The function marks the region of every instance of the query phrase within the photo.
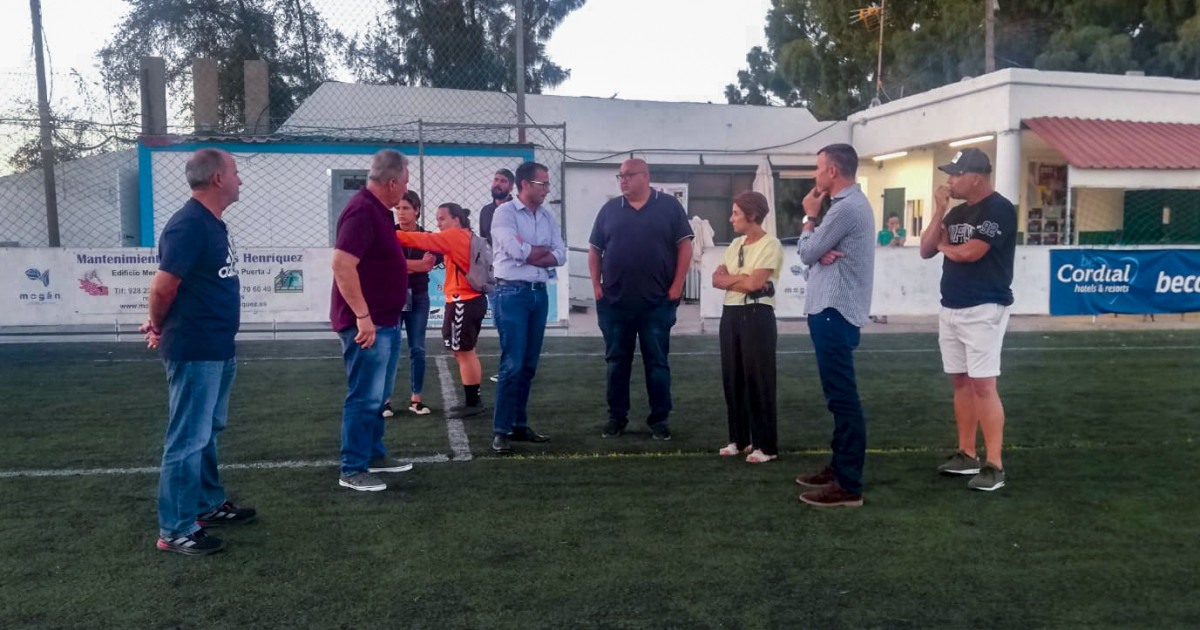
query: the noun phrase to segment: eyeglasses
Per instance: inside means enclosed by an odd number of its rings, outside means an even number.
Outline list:
[[[550,187],[550,182],[546,181],[526,180],[528,183],[541,186],[547,189]]]
[[[739,247],[738,256],[738,263],[739,271],[745,265],[744,259],[745,257],[744,252],[744,244]]]
[[[617,180],[623,181],[632,179],[636,175],[644,174],[646,172],[634,172],[632,173],[622,173],[615,176]]]

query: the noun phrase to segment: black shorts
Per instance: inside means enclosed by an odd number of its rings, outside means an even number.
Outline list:
[[[442,335],[444,346],[453,352],[464,352],[474,350],[476,346],[482,323],[487,311],[488,303],[484,294],[468,300],[456,302],[446,302],[443,317]]]

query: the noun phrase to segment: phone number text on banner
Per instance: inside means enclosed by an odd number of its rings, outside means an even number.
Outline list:
[[[1065,249],[1050,251],[1050,315],[1084,315],[1108,313],[1139,314],[1200,312],[1200,249],[1108,250]]]

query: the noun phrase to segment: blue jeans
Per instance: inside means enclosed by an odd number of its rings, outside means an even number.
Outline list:
[[[227,423],[229,395],[236,372],[235,358],[224,361],[164,361],[168,386],[169,417],[165,437],[158,492],[158,510],[160,535],[171,538],[190,535],[201,528],[195,523],[198,516],[218,507],[225,501],[225,493],[218,476],[216,439]]]
[[[348,389],[344,404],[342,426],[341,471],[344,476],[367,471],[371,458],[384,456],[387,452],[382,441],[385,423],[382,413],[385,401],[392,391],[400,352],[400,334],[397,326],[377,328],[375,344],[370,349],[364,349],[353,341],[358,332],[355,326],[338,333],[343,347],[343,358],[348,380]]]
[[[527,406],[532,382],[535,375],[542,347],[548,310],[548,297],[545,289],[534,289],[530,286],[503,284],[497,286],[492,296],[494,322],[499,334],[501,351],[501,359],[495,403],[494,430],[495,434],[508,434],[516,427],[523,427],[528,425]]]
[[[820,380],[829,411],[834,415],[835,425],[831,447],[833,452],[831,465],[840,486],[846,491],[857,494],[862,493],[862,479],[866,447],[866,422],[857,388],[853,360],[853,351],[860,342],[860,329],[849,323],[836,309],[828,308],[819,313],[809,315],[807,321],[815,351]]]
[[[425,293],[413,293],[410,310],[401,313],[401,324],[405,330],[409,349],[411,393],[417,395],[422,394],[426,368],[425,349],[427,324],[429,315],[430,303],[429,294]]]
[[[651,426],[665,425],[672,407],[670,370],[668,361],[670,332],[676,320],[677,302],[668,302],[639,309],[629,309],[609,304],[605,299],[597,302],[598,321],[605,341],[605,355],[607,366],[607,401],[609,417],[615,420],[627,421],[630,404],[630,379],[635,345],[639,339],[650,409],[647,424]]]

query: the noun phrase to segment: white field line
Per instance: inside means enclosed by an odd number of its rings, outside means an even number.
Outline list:
[[[644,459],[668,459],[711,458],[712,454],[708,452],[677,451],[655,452],[569,453],[539,453],[517,454],[503,458],[503,462],[538,461]],[[156,474],[160,470],[156,467],[0,471],[0,479],[15,478],[94,476],[142,474]],[[1006,445],[1005,450],[1012,451],[1046,452],[1058,450],[1083,451],[1125,448],[1129,445],[1087,441],[1073,441],[1060,443],[1037,445]],[[254,462],[220,465],[221,470],[258,469],[287,469],[341,466],[339,460],[311,460],[305,461]],[[867,453],[871,455],[900,455],[918,453],[943,454],[944,449],[925,446],[917,447],[900,447],[868,448]],[[828,455],[832,452],[825,447],[784,451],[788,455]],[[409,459],[414,463],[443,463],[459,460],[443,455]],[[1162,443],[1161,447],[1177,447],[1178,443]]]
[[[104,468],[82,469],[56,469],[0,471],[0,479],[27,477],[63,477],[142,474],[157,474],[160,470],[158,466],[148,467]],[[221,470],[260,470],[340,467],[340,460],[293,460],[291,461],[273,461],[223,464],[217,467]],[[442,463],[451,460],[445,455],[439,454],[433,456],[405,459],[414,463]]]
[[[472,457],[468,438],[462,420],[455,418],[447,418],[447,428],[448,436],[455,461],[470,461]],[[443,410],[448,410],[458,402],[453,379],[450,373],[446,356],[439,356],[435,359],[437,368],[442,395]]]
[[[1102,351],[1155,351],[1200,350],[1200,345],[1170,345],[1168,346],[1072,346],[1050,347],[1005,347],[1002,352],[1044,352],[1067,351],[1079,352]],[[239,357],[238,362],[275,361],[307,361],[344,360],[340,355],[323,356],[275,357]],[[939,352],[937,345],[926,348],[879,349],[857,349],[855,354],[922,354]],[[542,353],[539,358],[573,358],[604,357],[603,352],[581,353]],[[139,358],[135,359],[94,359],[93,363],[122,363],[161,362],[156,358]],[[677,351],[669,353],[674,356],[718,356],[720,351]],[[815,351],[805,350],[777,350],[777,355],[812,355]],[[478,353],[478,357],[500,357],[499,353]],[[444,361],[446,357],[438,357],[438,361]]]

